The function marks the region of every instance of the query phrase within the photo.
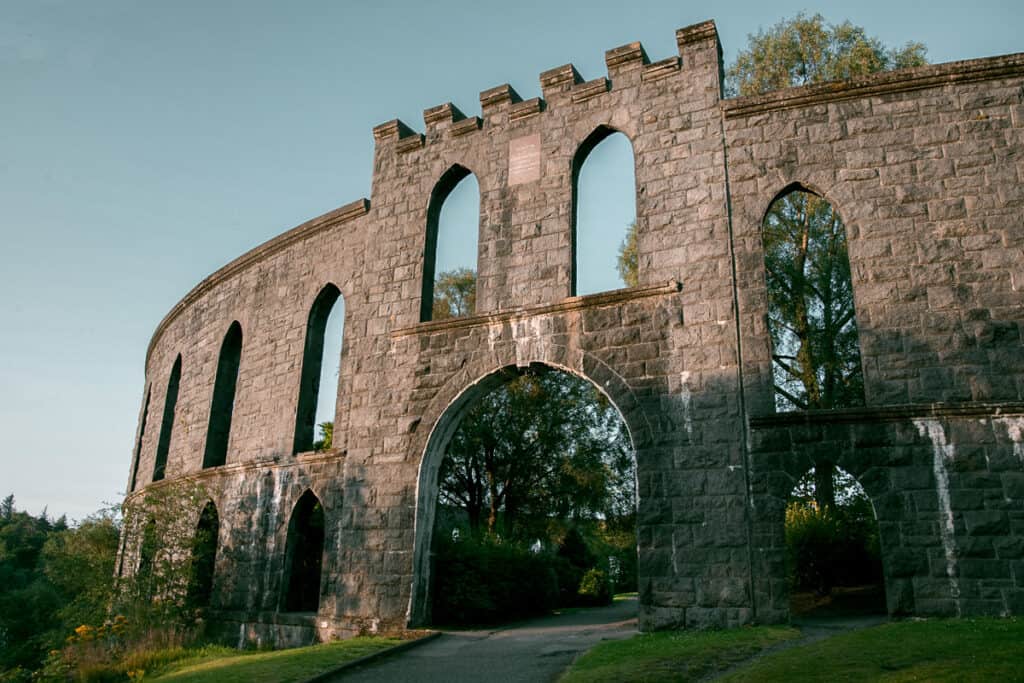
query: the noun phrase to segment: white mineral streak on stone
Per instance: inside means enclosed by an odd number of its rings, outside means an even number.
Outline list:
[[[688,383],[690,376],[690,371],[682,371],[680,375],[681,384],[679,394],[679,398],[682,406],[682,410],[685,429],[690,439],[692,439],[693,431],[691,408],[692,395]]]
[[[676,540],[674,532],[671,537],[672,538],[671,559],[674,574],[677,576],[679,575],[679,571],[677,561],[677,545]]]
[[[245,624],[240,622],[239,627],[239,632],[238,641],[236,649],[241,650],[245,647]]]
[[[926,436],[933,445],[933,471],[935,478],[941,516],[940,523],[940,534],[946,559],[946,572],[949,579],[950,593],[954,600],[957,616],[961,616],[960,592],[957,574],[957,555],[955,543],[953,514],[950,501],[948,472],[945,464],[954,457],[955,449],[954,444],[947,444],[942,424],[937,419],[915,419],[913,421],[921,436]]]
[[[528,365],[531,360],[542,360],[546,358],[546,341],[543,336],[543,332],[548,316],[537,316],[521,320],[512,321],[511,326],[512,335],[515,348],[517,366],[522,367]]]
[[[271,571],[273,563],[271,558],[275,558],[276,542],[276,520],[278,519],[283,492],[288,482],[290,472],[286,470],[279,470],[275,468],[271,470],[272,478],[272,491],[270,504],[268,509],[264,510],[260,507],[260,513],[266,516],[266,537],[267,535],[264,569],[263,592],[268,593],[271,587]],[[279,590],[284,589],[280,586]]]
[[[489,325],[488,332],[488,343],[491,353],[495,350],[496,342],[501,339],[503,325],[500,323],[493,323]]]
[[[1024,466],[1024,417],[1017,417],[1006,417],[994,418],[993,422],[1001,425],[1006,428],[1008,436],[1013,444],[1013,453],[1020,461]]]

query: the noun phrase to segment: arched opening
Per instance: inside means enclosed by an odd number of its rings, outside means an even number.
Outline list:
[[[791,185],[775,199],[765,215],[762,226],[768,305],[768,318],[776,409],[780,411],[847,408],[864,405],[864,385],[845,226],[839,214],[827,200],[799,185]]]
[[[635,161],[631,142],[626,135],[606,126],[601,126],[591,133],[577,150],[572,163],[573,196],[572,233],[572,295],[583,295],[639,285],[639,266],[637,254]]]
[[[293,453],[331,448],[339,378],[345,311],[344,300],[335,284],[328,284],[319,293],[311,307],[308,319],[303,357],[293,445]],[[316,434],[318,424],[323,435],[317,441]]]
[[[480,215],[480,199],[479,186],[474,175],[464,167],[454,164],[441,178],[432,191],[428,206],[423,265],[423,277],[420,321],[426,321],[471,315],[475,313],[477,268]]]
[[[169,378],[162,419],[160,433],[152,478],[154,482],[162,480],[165,475],[166,465],[171,439],[179,389],[182,361],[180,353],[176,359]]]
[[[209,607],[212,594],[219,533],[219,517],[215,504],[210,500],[203,509],[198,522],[192,544],[187,599],[188,604],[194,608],[201,609]]]
[[[242,345],[242,331],[239,323],[234,320],[225,336],[220,351],[210,413],[208,429],[203,461],[203,469],[225,465],[230,433]]]
[[[289,524],[285,558],[285,565],[283,610],[290,612],[316,612],[319,608],[321,574],[325,532],[324,512],[320,500],[308,489],[300,498],[293,510]]]
[[[831,477],[828,491],[822,491],[822,475],[813,468],[798,480],[787,502],[785,520],[786,555],[790,586],[790,613],[797,618],[886,614],[886,598],[881,556],[879,529],[872,503],[862,486],[852,475],[833,465],[827,470]]]
[[[135,446],[129,492],[133,492],[136,487],[137,478],[142,447],[148,418],[148,412],[151,394],[151,386],[147,386],[146,392],[136,445]]]
[[[155,564],[159,543],[155,519],[149,518],[144,525],[139,543],[139,562],[136,577],[135,586],[140,596],[151,597],[155,594],[157,574]]]
[[[637,586],[636,499],[635,461],[632,441],[623,418],[606,394],[585,378],[547,365],[537,363],[526,368],[509,367],[490,374],[457,398],[434,427],[421,465],[417,501],[413,596],[410,618],[411,623],[484,623],[525,617],[561,607],[606,604],[616,592],[634,592]],[[632,598],[623,608],[636,610]]]

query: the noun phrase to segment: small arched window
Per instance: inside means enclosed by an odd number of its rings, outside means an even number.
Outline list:
[[[314,450],[316,425],[333,421],[337,397],[344,322],[344,299],[335,285],[329,283],[319,293],[310,309],[307,324],[296,416],[293,453],[297,453]],[[325,448],[331,445],[321,442]]]
[[[220,351],[210,413],[206,444],[204,452],[203,468],[215,467],[225,464],[230,433],[242,345],[242,331],[239,323],[235,321],[231,325],[223,341]]]
[[[176,358],[169,378],[162,419],[158,445],[152,478],[154,482],[162,480],[165,476],[166,465],[171,439],[178,395],[182,363],[182,358],[180,354]]]
[[[572,163],[573,199],[572,232],[572,295],[585,295],[639,284],[637,254],[635,165],[632,144],[624,134],[606,126],[601,126],[591,133],[578,148]]]
[[[762,233],[764,250],[773,374],[777,410],[791,410],[847,408],[864,404],[864,384],[845,227],[839,214],[827,200],[798,185],[786,189],[772,204],[763,219]]]
[[[325,535],[325,524],[323,507],[314,493],[308,489],[300,498],[293,510],[289,524],[286,547],[284,587],[284,611],[295,612],[316,612],[319,607],[322,561]]]
[[[151,387],[147,387],[137,440],[134,454],[131,478],[129,488],[129,492],[134,492],[136,485],[140,458],[148,417],[148,412],[151,394]]]
[[[425,321],[472,315],[475,311],[477,272],[477,259],[480,217],[479,213],[480,199],[478,183],[470,170],[455,164],[440,179],[432,192],[428,206],[423,268],[421,311],[420,320]]]

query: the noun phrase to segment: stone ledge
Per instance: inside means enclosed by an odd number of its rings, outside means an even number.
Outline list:
[[[942,403],[908,404],[866,407],[848,409],[799,411],[750,417],[750,427],[756,430],[818,424],[841,424],[906,421],[917,418],[969,417],[991,417],[1024,414],[1024,402],[1002,402],[980,403]]]
[[[346,450],[331,449],[322,451],[313,451],[296,454],[294,458],[286,460],[268,459],[235,463],[188,472],[145,485],[128,494],[124,499],[126,504],[148,492],[174,486],[182,482],[197,483],[224,476],[265,468],[274,468],[281,469],[333,461],[342,462],[347,454]]]
[[[1024,52],[1010,55],[972,60],[967,60],[880,73],[848,80],[831,82],[818,85],[789,88],[760,95],[724,100],[721,105],[724,117],[728,119],[775,111],[878,95],[891,94],[940,86],[1024,75]]]
[[[193,303],[214,287],[257,262],[261,261],[297,242],[309,238],[326,229],[352,221],[367,214],[370,209],[369,199],[361,198],[306,222],[265,242],[225,265],[204,279],[185,295],[165,316],[157,326],[147,348],[145,362],[147,366],[156,344],[170,323]]]
[[[428,334],[441,331],[490,325],[516,319],[522,319],[545,314],[561,313],[589,308],[612,305],[655,296],[678,293],[682,289],[682,285],[673,279],[666,284],[644,287],[627,288],[589,295],[569,297],[557,303],[516,309],[489,314],[446,319],[437,321],[430,321],[392,331],[391,338],[398,338],[418,334]]]

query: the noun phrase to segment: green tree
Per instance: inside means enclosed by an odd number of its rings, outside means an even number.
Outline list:
[[[515,377],[491,392],[467,411],[452,437],[439,473],[439,497],[441,504],[464,509],[473,531],[497,532],[500,516],[505,535],[529,535],[530,521],[558,519],[587,519],[631,514],[634,506],[632,454],[625,428],[615,407],[587,381],[559,371],[529,371]]]
[[[333,421],[327,421],[319,423],[318,427],[322,437],[313,443],[313,449],[316,451],[321,451],[331,449],[333,446],[333,429],[334,425]]]
[[[845,227],[829,202],[799,188],[775,201],[764,218],[763,233],[776,406],[780,409],[831,409],[862,405],[865,400]],[[807,16],[803,13],[749,37],[748,46],[727,69],[726,90],[732,95],[754,95],[782,88],[840,80],[885,70],[925,65],[926,47],[911,41],[901,48],[888,48],[852,23],[827,24],[821,15]],[[821,508],[835,506],[835,468],[825,455],[815,462],[815,495]]]
[[[742,96],[755,95],[783,88],[847,79],[876,72],[923,65],[927,63],[925,46],[918,42],[909,42],[900,48],[887,48],[878,38],[868,36],[864,29],[846,21],[840,24],[827,24],[820,14],[810,16],[800,13],[791,19],[783,20],[770,29],[748,37],[748,47],[739,53],[726,72],[726,90],[728,94]]]
[[[433,294],[432,320],[439,320],[472,315],[475,311],[476,289],[476,272],[465,267],[440,273],[435,279]]]
[[[617,262],[617,270],[623,282],[629,287],[639,286],[638,241],[637,232],[637,223],[635,219],[628,227],[626,235],[619,247]]]

